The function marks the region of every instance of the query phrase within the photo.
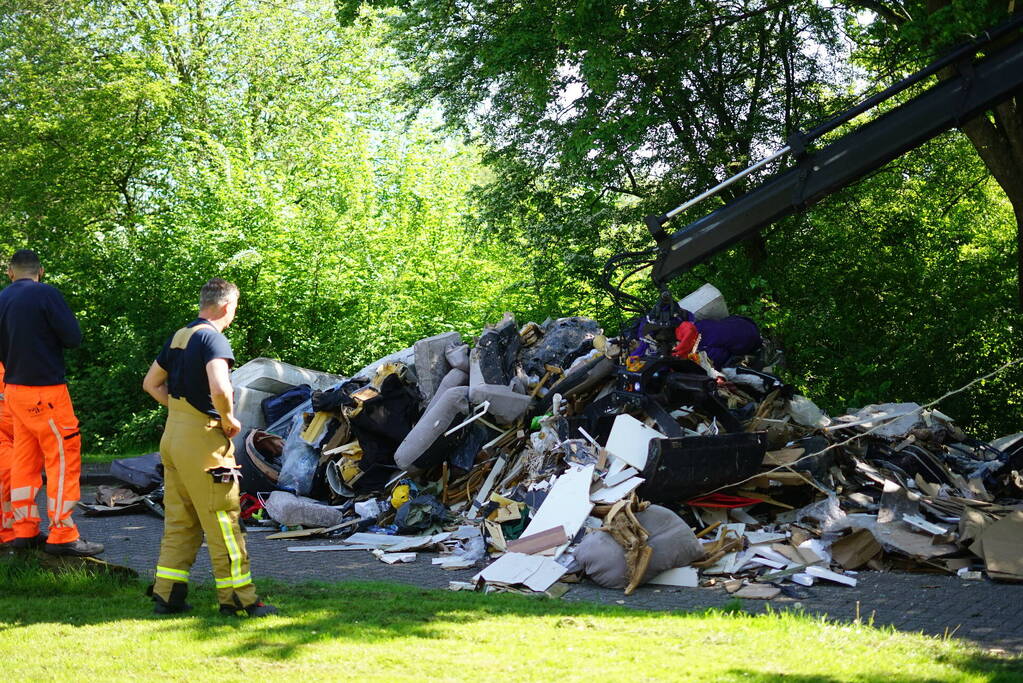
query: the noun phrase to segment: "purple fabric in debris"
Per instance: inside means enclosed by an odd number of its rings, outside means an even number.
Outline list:
[[[752,353],[760,347],[762,340],[756,324],[750,318],[734,315],[718,320],[705,319],[694,321],[701,336],[701,340],[698,349],[705,352],[715,367],[720,368],[732,357]]]

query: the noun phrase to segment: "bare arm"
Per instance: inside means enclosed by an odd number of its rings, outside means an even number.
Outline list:
[[[168,374],[155,360],[150,367],[143,381],[142,388],[160,404],[167,407],[169,394],[167,384]]]
[[[213,358],[206,364],[206,368],[209,381],[211,401],[221,417],[221,425],[226,437],[231,438],[241,431],[241,425],[235,416],[233,410],[233,390],[230,379],[228,362],[222,358]]]

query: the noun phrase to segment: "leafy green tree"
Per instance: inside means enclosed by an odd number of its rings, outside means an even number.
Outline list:
[[[876,15],[876,20],[864,24],[849,17],[847,25],[858,46],[857,57],[874,74],[898,74],[918,67],[949,45],[965,41],[1013,16],[1023,15],[1023,4],[1004,0],[872,0],[868,2],[851,2],[851,6],[864,8]],[[1019,307],[1023,310],[1023,105],[1017,95],[983,115],[966,122],[960,127],[992,176],[1004,192],[1014,211],[1016,227],[1016,275]],[[994,50],[1023,35],[1018,28],[996,44]],[[943,77],[953,73],[950,67]]]
[[[337,25],[330,2],[268,3],[257,0],[148,0],[51,2],[24,0],[0,4],[0,198],[0,248],[30,246],[41,252],[53,282],[63,289],[85,328],[85,345],[71,356],[70,383],[90,449],[155,439],[161,416],[140,390],[140,378],[165,339],[195,313],[198,286],[216,274],[236,281],[242,289],[240,317],[229,333],[241,363],[260,354],[323,370],[346,373],[423,336],[454,328],[469,336],[508,308],[535,309],[523,256],[514,246],[477,240],[464,218],[469,211],[469,187],[481,172],[478,150],[437,134],[430,111],[410,120],[383,95],[403,70],[390,50],[379,44],[380,27],[372,21],[346,30]]]

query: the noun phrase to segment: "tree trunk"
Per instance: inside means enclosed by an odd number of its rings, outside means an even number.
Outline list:
[[[1016,222],[1017,268],[1017,296],[1019,308],[1023,311],[1023,115],[1017,97],[997,106],[992,115],[982,115],[964,124],[961,128],[973,145],[987,168],[1006,194],[1013,208]]]
[[[988,170],[1004,191],[1013,208],[1016,222],[1017,272],[1017,302],[1019,309],[1023,312],[1023,96],[1015,96],[986,113],[962,125],[961,129],[971,142]],[[929,15],[949,5],[951,0],[927,0],[926,9]],[[1010,13],[1017,14],[1023,12],[1023,2],[1016,6],[1008,2]],[[999,41],[1004,44],[1020,36],[1019,31]],[[949,68],[942,76],[946,77],[953,72]]]

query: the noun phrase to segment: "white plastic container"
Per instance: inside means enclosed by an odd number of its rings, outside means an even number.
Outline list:
[[[678,302],[681,307],[693,313],[696,319],[710,319],[715,320],[724,318],[729,315],[726,303],[722,294],[716,287],[707,283]]]

